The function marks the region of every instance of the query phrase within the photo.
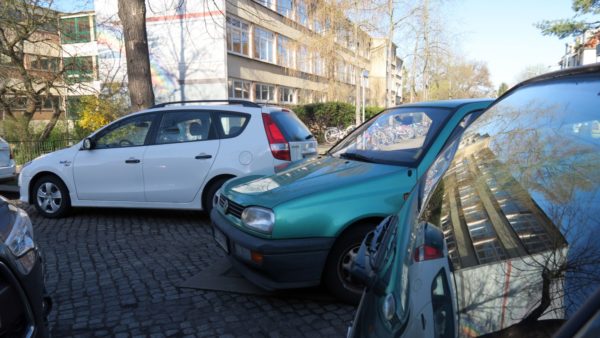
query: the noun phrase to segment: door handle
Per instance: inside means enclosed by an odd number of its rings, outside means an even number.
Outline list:
[[[212,155],[206,154],[201,154],[196,156],[195,155],[195,159],[208,159],[212,158]]]
[[[128,164],[134,164],[142,162],[138,159],[129,158],[131,159],[128,159],[124,162]]]

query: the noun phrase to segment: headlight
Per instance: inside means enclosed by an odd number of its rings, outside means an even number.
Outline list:
[[[27,214],[22,209],[17,209],[14,223],[11,231],[5,242],[12,254],[16,257],[19,268],[24,274],[28,274],[32,269],[36,261],[36,252],[33,250],[35,246],[34,241],[32,224]]]
[[[5,243],[15,257],[21,257],[35,246],[33,238],[33,228],[29,216],[22,210],[18,209],[12,229],[5,242]]]
[[[218,205],[220,197],[220,188],[215,194],[213,198],[212,204],[213,202],[213,207],[216,207]]]
[[[271,234],[273,227],[275,218],[274,213],[270,210],[265,208],[257,207],[248,207],[242,212],[241,219],[246,226],[250,228],[264,233]]]

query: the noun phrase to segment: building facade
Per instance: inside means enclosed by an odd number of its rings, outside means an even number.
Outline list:
[[[586,65],[600,62],[600,29],[595,30],[588,30],[581,36],[577,37],[573,43],[567,43],[565,46],[565,54],[561,59],[559,63],[561,69]]]
[[[401,60],[394,55],[390,58],[379,56],[380,46],[374,44],[375,40],[346,19],[335,23],[313,11],[303,1],[281,0],[241,0],[202,2],[148,0],[146,18],[154,90],[157,102],[182,100],[236,98],[276,104],[294,104],[335,100],[357,103],[361,100],[361,74],[375,69],[376,77],[364,82],[367,103],[382,106],[398,104],[401,87]],[[95,0],[95,5],[100,73],[125,72],[125,56],[116,0]],[[388,82],[389,93],[369,89],[372,79],[378,82]],[[389,65],[378,66],[383,62]]]

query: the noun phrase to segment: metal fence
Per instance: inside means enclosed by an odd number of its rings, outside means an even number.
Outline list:
[[[41,155],[68,147],[79,141],[71,139],[63,139],[61,140],[33,141],[11,141],[7,140],[12,150],[13,156],[17,165],[21,165]]]

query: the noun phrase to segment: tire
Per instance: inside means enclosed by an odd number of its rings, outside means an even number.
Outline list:
[[[234,177],[225,177],[217,180],[213,182],[206,188],[204,196],[202,203],[203,211],[205,211],[209,217],[213,207],[213,199],[216,193],[221,187],[224,183]]]
[[[335,143],[338,139],[339,131],[334,128],[331,128],[327,130],[326,131],[324,135],[324,136],[326,143],[331,144]]]
[[[360,224],[344,232],[340,238],[338,238],[331,251],[327,260],[323,277],[323,283],[336,298],[353,305],[357,305],[362,295],[363,287],[354,283],[349,275],[349,269],[352,257],[355,256],[366,234],[376,226],[369,224]]]
[[[32,190],[34,206],[43,217],[50,218],[59,218],[67,215],[71,207],[69,192],[62,180],[55,176],[47,175],[36,180]]]

